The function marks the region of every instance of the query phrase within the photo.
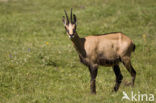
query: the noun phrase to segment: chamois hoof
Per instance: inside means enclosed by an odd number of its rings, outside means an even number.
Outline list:
[[[114,87],[114,92],[117,92],[118,91],[118,87]]]

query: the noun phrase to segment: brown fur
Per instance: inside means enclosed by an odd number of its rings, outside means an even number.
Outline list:
[[[78,38],[80,37],[76,34],[75,33],[76,37],[71,39],[74,45],[74,46],[79,54],[84,60],[85,61],[89,64],[94,64],[106,66],[112,66],[119,63],[120,62],[122,57],[127,56],[129,57],[130,56],[132,51],[133,51],[134,45],[131,39],[128,38],[128,37],[121,33],[115,33],[113,34],[106,35],[94,36],[88,36],[84,38]]]

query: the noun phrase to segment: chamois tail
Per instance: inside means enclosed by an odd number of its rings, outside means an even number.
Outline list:
[[[136,46],[137,45],[133,44],[133,52],[135,52]]]

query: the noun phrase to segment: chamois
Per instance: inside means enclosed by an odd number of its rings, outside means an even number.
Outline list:
[[[134,84],[135,79],[136,75],[136,72],[131,64],[131,59],[130,61],[131,54],[135,49],[135,45],[130,38],[125,35],[124,34],[119,32],[115,33],[111,33],[95,36],[89,36],[82,38],[80,38],[76,31],[76,20],[77,22],[76,15],[74,14],[72,14],[72,10],[71,8],[70,22],[66,11],[64,9],[65,15],[64,17],[63,15],[63,21],[65,29],[77,52],[79,56],[81,62],[89,68],[91,78],[90,85],[91,93],[95,94],[96,92],[96,78],[98,70],[98,67],[99,65],[104,66],[112,66],[114,72],[116,77],[116,82],[114,87],[113,90],[114,91],[116,92],[119,88],[120,85],[123,78],[122,74],[120,70],[119,64],[121,61],[127,70],[128,70],[132,77],[131,85],[133,86]],[[66,20],[65,18],[66,15]]]

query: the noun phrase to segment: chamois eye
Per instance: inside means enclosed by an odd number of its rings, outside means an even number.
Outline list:
[[[74,34],[75,33],[75,29],[73,29]]]

